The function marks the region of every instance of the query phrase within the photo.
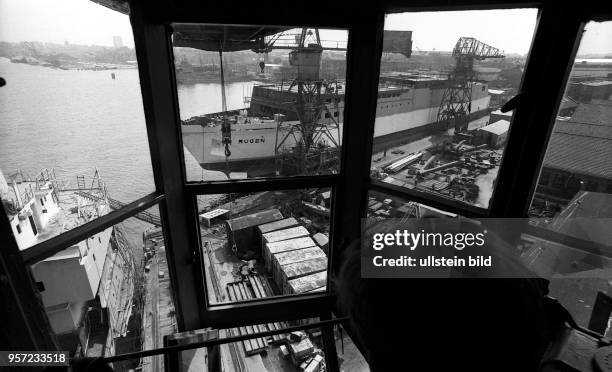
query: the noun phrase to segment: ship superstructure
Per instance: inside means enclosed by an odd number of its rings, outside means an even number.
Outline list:
[[[126,332],[131,310],[132,273],[134,269],[133,256],[113,240],[114,230],[112,226],[48,258],[31,265],[32,277],[38,285],[42,300],[51,326],[63,349],[77,356],[99,356],[115,354],[114,340]],[[76,176],[76,186],[57,180],[54,170],[44,170],[34,177],[25,176],[21,171],[6,178],[0,171],[0,195],[9,219],[17,243],[22,250],[107,214],[110,210],[105,186],[96,169],[93,177]]]

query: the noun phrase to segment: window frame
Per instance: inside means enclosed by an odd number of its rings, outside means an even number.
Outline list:
[[[415,190],[411,190],[369,178],[369,189],[394,195],[468,217],[525,217],[534,195],[550,135],[555,122],[556,114],[565,90],[565,86],[573,65],[573,60],[578,48],[584,25],[589,17],[602,10],[591,4],[592,9],[580,12],[568,6],[545,1],[528,3],[508,3],[470,4],[450,6],[440,6],[436,4],[415,4],[415,6],[403,6],[393,3],[385,8],[385,13],[470,10],[505,9],[528,7],[535,7],[539,9],[538,17],[519,90],[524,96],[543,97],[536,105],[526,99],[519,99],[515,109],[502,162],[488,208],[481,208]],[[363,206],[362,216],[366,216],[367,206]],[[371,156],[371,144],[366,148]]]
[[[503,189],[497,180],[516,179],[517,175],[512,168],[520,168],[515,165],[521,153],[513,150],[526,145],[518,142],[526,142],[521,129],[529,126],[532,121],[525,113],[529,108],[524,104],[515,108],[507,142],[494,189],[489,204],[488,208],[479,207],[417,190],[412,190],[385,183],[378,180],[370,179],[370,189],[399,196],[454,213],[468,217],[488,217],[506,215],[507,209],[513,207],[509,200],[507,205],[504,201],[512,197],[512,191],[518,194],[513,188]],[[543,39],[550,41],[551,35],[544,35],[546,30],[550,32],[550,25],[549,16],[551,7],[546,6],[542,1],[534,3],[498,4],[493,3],[485,5],[473,6],[420,6],[410,7],[392,6],[385,8],[385,13],[419,12],[432,11],[482,10],[507,9],[530,7],[538,9],[537,21],[522,77],[519,91],[525,91],[530,86],[536,86],[532,81],[540,78],[539,74],[533,73],[534,70],[542,69],[547,61],[534,58],[535,50],[542,51],[541,44]]]
[[[172,164],[176,176],[169,180],[165,176],[163,181],[172,184],[173,193],[166,193],[169,205],[172,195],[184,206],[181,217],[169,212],[171,220],[182,220],[181,229],[188,238],[188,246],[176,249],[177,244],[172,244],[173,248],[169,253],[168,263],[174,262],[175,269],[180,273],[193,272],[192,282],[198,282],[190,288],[183,288],[184,281],[173,276],[173,285],[178,309],[182,312],[184,318],[191,318],[179,329],[186,330],[208,327],[225,327],[277,320],[285,320],[316,317],[329,317],[333,308],[333,297],[329,290],[319,294],[283,296],[266,299],[234,303],[209,304],[206,291],[204,270],[197,213],[197,196],[201,195],[270,190],[286,190],[319,187],[330,187],[332,191],[332,211],[329,241],[333,241],[334,234],[337,188],[343,176],[342,166],[339,173],[319,176],[302,176],[202,182],[187,181],[180,127],[179,107],[171,39],[172,23],[219,23],[200,18],[187,20],[171,17],[156,18],[146,14],[146,10],[135,4],[131,14],[141,75],[148,74],[141,81],[150,80],[152,95],[143,86],[143,96],[146,114],[149,110],[154,112],[146,122],[157,121],[154,115],[163,116],[167,128],[163,137],[166,143],[172,141],[173,151],[162,156],[162,160]],[[181,299],[193,294],[193,289],[197,289],[197,301],[191,301],[188,306],[180,303]],[[275,24],[264,20],[257,19],[259,24]],[[192,261],[186,265],[184,260],[189,254]],[[299,27],[299,23],[290,23],[286,25]],[[147,59],[141,60],[138,50]],[[244,24],[233,20],[229,24]],[[331,275],[328,275],[328,289],[330,285]],[[193,313],[199,313],[197,320]],[[335,28],[345,28],[336,24]],[[347,135],[345,125],[343,134]],[[329,256],[330,266],[333,258]]]
[[[540,11],[521,86],[523,90],[544,98],[546,103],[533,108],[523,103],[516,110],[498,179],[505,181],[496,185],[486,217],[524,217],[532,199],[542,162],[557,110],[580,38],[580,31],[587,19],[610,8],[590,0],[579,10],[549,1],[532,2],[496,1],[484,4],[480,1],[460,1],[451,6],[444,0],[404,2],[392,0],[367,5],[368,9],[348,7],[342,2],[326,4],[326,12],[305,9],[296,13],[295,4],[272,4],[278,10],[273,14],[252,4],[253,10],[236,13],[231,3],[221,3],[208,10],[206,4],[186,4],[174,7],[169,1],[146,8],[141,2],[130,0],[130,19],[134,36],[150,153],[156,191],[116,211],[20,252],[1,204],[0,233],[8,238],[7,249],[0,250],[0,273],[9,278],[9,285],[0,288],[15,305],[4,319],[16,319],[30,330],[18,340],[33,350],[50,350],[57,347],[46,316],[30,278],[27,265],[51,256],[69,246],[155,205],[159,205],[179,332],[211,326],[225,327],[276,320],[314,317],[329,318],[333,312],[339,313],[331,287],[325,295],[305,295],[275,298],[261,302],[214,305],[215,309],[209,308],[204,285],[195,197],[202,194],[325,186],[332,187],[333,200],[331,222],[329,278],[339,272],[344,244],[359,238],[361,218],[365,217],[369,189],[385,192],[459,214],[483,216],[480,211],[434,199],[431,195],[409,192],[371,181],[369,176],[385,12],[496,9],[538,6]],[[307,24],[313,27],[349,29],[347,60],[347,84],[345,94],[345,122],[356,123],[349,132],[350,125],[344,125],[340,173],[304,179],[299,177],[196,183],[186,181],[174,67],[169,24],[175,22],[249,24],[255,19],[261,24],[277,24],[274,14],[291,14],[296,16],[291,25]],[[549,124],[536,128],[537,122]],[[538,155],[537,161],[533,161],[533,153]],[[352,337],[351,327],[345,327]],[[333,211],[342,211],[341,217]]]

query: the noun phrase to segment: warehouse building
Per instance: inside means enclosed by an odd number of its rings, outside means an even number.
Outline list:
[[[279,210],[275,209],[271,209],[260,212],[231,219],[225,222],[227,229],[227,239],[229,247],[235,247],[239,253],[245,254],[252,249],[252,242],[260,240],[257,234],[257,227],[260,225],[283,219],[283,216]],[[252,252],[248,255],[252,255],[260,252]]]
[[[567,120],[557,120],[555,124],[542,170],[538,186],[538,192],[551,194],[562,198],[571,199],[579,190],[612,193],[612,123],[610,119],[612,115],[612,101],[598,101],[594,103],[582,103],[577,107],[573,116]]]
[[[491,147],[495,148],[499,147],[505,143],[507,138],[510,122],[506,120],[499,120],[495,122],[479,129],[477,133],[477,142],[480,144],[486,144]]]

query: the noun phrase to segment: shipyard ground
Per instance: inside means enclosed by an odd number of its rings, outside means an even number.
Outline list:
[[[161,237],[145,239],[145,250],[153,253],[152,256],[147,262],[149,268],[145,274],[145,283],[146,293],[145,304],[143,312],[143,325],[144,331],[143,350],[158,348],[163,346],[163,337],[177,332],[175,319],[171,285],[168,272],[168,266],[166,258],[165,246]],[[163,356],[148,357],[143,359],[142,368],[142,372],[156,372],[164,370],[163,360]]]
[[[449,129],[448,131],[435,134],[407,143],[394,146],[389,148],[384,151],[380,151],[372,155],[372,169],[378,171],[382,171],[382,169],[409,154],[421,151],[425,152],[429,149],[446,142],[452,142],[455,129]],[[433,189],[444,187],[444,183],[433,178],[415,183],[415,178],[407,168],[397,173],[387,175],[384,180],[393,184],[410,189],[417,189],[421,191],[429,192]],[[477,177],[474,182],[479,188],[478,197],[471,203],[477,206],[486,208],[492,193],[494,180],[496,178],[499,167],[495,167]],[[473,130],[485,126],[489,120],[489,114],[469,122],[468,130]],[[449,197],[435,191],[433,192],[442,197]],[[444,163],[449,159],[439,159]],[[424,155],[428,158],[429,154]]]
[[[224,302],[229,300],[225,289],[227,285],[236,281],[235,272],[244,261],[240,260],[227,246],[227,233],[223,225],[219,224],[210,228],[200,225],[201,237],[204,250],[204,260],[207,290],[209,294],[215,294],[208,300],[212,303]],[[241,197],[224,204],[217,206],[230,211],[229,218],[233,218],[275,208],[283,212],[291,202],[299,198],[298,191],[287,192],[283,191],[275,191],[271,192],[263,192]],[[310,218],[311,223],[310,228],[328,233],[328,225],[316,222],[316,216]],[[262,280],[263,284],[273,293],[281,293],[272,280]],[[263,274],[265,272],[261,262],[256,262],[256,271]]]

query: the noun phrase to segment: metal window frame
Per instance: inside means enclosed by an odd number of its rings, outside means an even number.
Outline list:
[[[384,25],[384,12],[391,10],[398,11],[392,4],[385,7],[374,4],[368,14],[340,16],[340,20],[329,21],[325,16],[317,26],[349,29],[349,39],[347,57],[347,85],[345,99],[345,122],[364,124],[345,125],[343,134],[342,166],[340,174],[326,177],[262,179],[218,182],[185,182],[185,177],[181,177],[182,185],[174,179],[174,186],[181,190],[184,202],[193,218],[197,213],[195,199],[196,195],[262,190],[305,188],[315,185],[332,187],[334,191],[333,209],[344,211],[342,221],[332,217],[331,262],[331,275],[337,273],[340,263],[341,246],[348,241],[359,237],[359,222],[364,213],[368,190],[373,189],[398,195],[459,214],[482,217],[499,214],[501,209],[495,201],[507,199],[509,192],[495,191],[489,210],[479,208],[441,199],[425,193],[411,192],[369,179],[369,167],[371,152],[373,126],[375,118],[377,81],[366,77],[378,76],[382,51],[382,36]],[[166,27],[164,58],[172,61],[169,30],[167,26],[172,22],[246,24],[252,23],[250,16],[217,10],[213,13],[196,13],[190,5],[181,9],[171,8],[157,8],[147,13],[143,8],[141,17],[160,27]],[[240,306],[255,306],[266,312],[292,302],[292,300],[266,300],[266,304],[234,304],[209,306],[204,292],[201,299],[202,325],[214,325],[232,312],[241,315]],[[535,5],[542,9],[556,9],[550,5],[530,2],[478,4],[478,2],[462,2],[458,5],[416,5],[412,7],[402,7],[402,11],[425,11],[516,8]],[[544,10],[540,14],[531,49],[543,49],[544,42],[550,42],[550,35],[542,36],[543,28],[551,34],[557,31],[550,11]],[[175,88],[170,98],[166,93],[166,109],[171,108],[174,113],[174,125],[178,127],[178,108]],[[165,80],[165,86],[176,86],[174,71],[171,67],[164,77],[157,74],[154,79]],[[235,322],[249,322],[263,319],[258,310],[250,314],[242,314]],[[196,217],[190,221],[185,221],[193,241],[199,241]],[[174,153],[174,162],[184,176],[184,153],[180,145],[178,158]],[[510,148],[519,148],[514,143],[520,141],[521,132],[511,131],[509,138]],[[506,156],[500,172],[509,173],[512,157]],[[258,18],[259,24],[275,24],[274,19]],[[531,52],[527,63],[531,72],[534,58]],[[536,73],[530,73],[530,80],[537,82]],[[201,257],[196,255],[196,266],[201,266]],[[306,305],[307,312],[320,310]],[[301,22],[299,16],[292,25],[298,26]],[[527,85],[528,76],[523,76],[523,83]],[[162,37],[159,33],[157,41],[161,43]],[[201,271],[199,280],[203,281],[204,277]],[[546,55],[551,52],[547,50],[540,53]],[[180,135],[176,142],[182,143]],[[517,112],[527,110],[520,107]],[[514,122],[523,122],[517,118]]]
[[[177,312],[181,312],[184,319],[191,318],[178,326],[181,331],[209,327],[220,327],[284,319],[288,320],[330,315],[333,308],[333,298],[328,292],[319,294],[276,297],[264,300],[234,303],[210,304],[207,298],[199,229],[197,215],[197,196],[221,193],[300,189],[318,187],[330,187],[332,191],[332,204],[336,198],[336,186],[342,177],[342,173],[309,177],[288,177],[199,182],[187,181],[184,160],[184,153],[180,129],[180,120],[171,39],[171,23],[186,21],[169,17],[158,18],[147,13],[146,9],[136,2],[131,7],[131,14],[143,86],[143,97],[147,119],[148,126],[159,127],[155,138],[163,138],[168,147],[173,147],[161,156],[160,161],[173,170],[170,180],[164,171],[164,188],[168,207],[174,203],[182,205],[182,210],[168,211],[169,221],[181,221],[168,229],[173,233],[179,228],[186,240],[182,242],[173,242],[174,237],[170,236],[166,244],[172,247],[168,252],[168,260],[175,273],[181,273],[186,277],[177,279],[171,268],[172,284],[177,303]],[[191,301],[187,306],[180,300],[188,295],[197,297],[197,301]],[[192,23],[213,23],[198,18],[188,20]],[[192,275],[190,288],[184,288],[188,276]],[[332,206],[332,221],[336,218]],[[333,221],[330,233],[333,238]],[[162,129],[165,135],[158,136]],[[190,261],[184,260],[187,256],[191,257]],[[193,314],[198,313],[197,320]],[[193,296],[194,290],[199,293]],[[182,253],[183,259],[178,258]]]
[[[586,8],[576,9],[567,5],[559,5],[549,2],[526,4],[539,6],[540,12],[521,85],[521,92],[525,92],[532,97],[542,98],[536,106],[534,100],[522,100],[514,116],[500,171],[497,180],[504,180],[496,185],[488,209],[474,208],[461,202],[449,203],[426,193],[420,193],[372,179],[370,189],[405,198],[468,217],[526,217],[537,187],[544,159],[556,120],[556,116],[570,76],[586,23],[590,21],[604,21],[612,19],[612,6],[588,2]],[[605,246],[558,233],[539,227],[530,227],[529,234],[562,244],[569,244],[578,249],[597,254],[605,251]],[[494,4],[484,7],[467,7],[471,10],[497,8]],[[420,7],[419,10],[450,10],[446,7],[439,8]],[[395,8],[394,11],[407,10],[406,8]]]
[[[548,1],[523,3],[505,2],[493,2],[485,4],[477,1],[458,1],[451,5],[442,2],[414,1],[408,6],[404,1],[389,1],[383,12],[475,10],[502,9],[526,7],[536,7],[540,10],[521,84],[522,91],[532,91],[533,97],[546,97],[546,103],[537,107],[522,102],[515,111],[504,155],[497,178],[505,182],[497,182],[488,209],[468,206],[469,204],[440,199],[430,194],[417,192],[368,178],[370,170],[364,167],[349,178],[367,180],[361,190],[353,190],[348,198],[361,201],[357,216],[365,218],[367,210],[367,195],[370,189],[469,217],[525,217],[530,204],[538,181],[539,170],[544,157],[556,114],[580,39],[580,31],[587,17],[593,17],[593,11],[602,11],[599,4],[588,2],[580,12],[567,6]],[[359,133],[365,139],[360,142],[362,154],[361,161],[370,164],[376,106],[376,95],[369,102],[369,115],[364,117],[370,120],[370,127],[360,128]],[[378,76],[380,67],[383,21],[378,24],[374,63],[369,59],[371,73]],[[350,232],[359,231],[359,220],[343,221],[343,229],[340,234],[346,240]],[[530,231],[535,235],[544,236],[551,240],[561,238],[548,233]],[[586,242],[571,241],[584,248],[590,245]],[[355,333],[350,324],[345,327],[350,336]],[[363,353],[362,341],[357,338],[355,343]],[[534,128],[537,122],[547,123],[544,128]],[[529,153],[535,153],[538,161],[534,162]],[[551,86],[537,86],[543,81]],[[369,88],[376,93],[376,84]],[[527,172],[519,172],[523,167]],[[338,256],[342,252],[332,252]],[[336,265],[334,273],[339,272]],[[346,206],[351,209],[350,201]],[[352,239],[359,238],[353,234]],[[343,311],[337,311],[340,316]],[[535,112],[532,116],[529,111]]]
[[[496,182],[488,208],[481,208],[422,192],[407,189],[375,180],[370,180],[370,189],[394,195],[468,217],[525,217],[537,185],[539,172],[546,150],[546,146],[554,125],[554,120],[572,64],[570,63],[576,52],[580,40],[581,30],[587,17],[592,16],[592,9],[588,12],[578,12],[569,6],[546,1],[541,2],[493,3],[484,5],[463,0],[459,6],[417,4],[413,7],[402,6],[392,3],[384,10],[388,12],[474,10],[506,9],[526,7],[535,7],[539,9],[538,18],[520,87],[520,92],[526,92],[529,96],[543,99],[538,105],[534,104],[535,100],[522,99],[515,110],[497,179],[504,182]],[[363,212],[365,217],[365,206]]]
[[[500,207],[494,202],[505,199],[503,191],[499,191],[499,185],[495,185],[488,208],[480,207],[421,191],[409,189],[386,183],[379,180],[369,179],[369,189],[400,197],[453,213],[468,217],[489,217],[498,215]],[[542,30],[541,25],[542,16],[545,5],[541,2],[508,2],[500,3],[492,2],[486,5],[476,2],[462,1],[455,5],[423,4],[418,2],[413,6],[401,6],[394,2],[385,8],[385,13],[420,12],[432,12],[478,10],[492,10],[526,8],[526,7],[538,9],[538,18],[527,59],[525,71],[522,77],[520,87],[524,92],[527,72],[532,70],[531,65],[534,59],[532,54],[535,47],[535,41]],[[526,106],[519,106],[515,110],[511,124],[507,143],[497,179],[502,179],[501,175],[504,171],[509,174],[508,169],[516,165],[513,156],[507,156],[507,149],[518,147],[513,143],[520,141],[520,133],[512,128],[519,126],[524,127],[525,115],[520,116],[515,113],[526,111]],[[365,218],[365,206],[362,214]],[[530,76],[537,77],[533,72]],[[371,144],[366,148],[371,149]],[[514,140],[511,145],[511,138]]]
[[[184,157],[178,124],[178,103],[167,26],[171,22],[253,24],[253,14],[262,15],[256,18],[260,24],[275,24],[274,17],[265,10],[236,12],[231,2],[216,4],[214,11],[206,11],[207,4],[187,4],[175,5],[166,1],[148,7],[135,0],[130,0],[131,19],[139,65],[139,72],[156,192],[137,201],[131,209],[115,211],[105,220],[86,224],[70,238],[61,238],[38,248],[26,257],[30,263],[50,253],[62,244],[88,233],[93,233],[131,216],[150,206],[159,205],[175,302],[179,331],[190,330],[214,324],[227,326],[269,320],[307,317],[313,315],[323,318],[336,310],[334,295],[275,299],[265,303],[228,305],[216,312],[206,310],[200,260],[198,252],[197,211],[194,207],[194,196],[202,193],[237,192],[252,188],[280,189],[303,188],[300,178],[250,181],[248,187],[242,182],[195,184],[185,182]],[[587,0],[581,10],[571,9],[551,1],[537,2],[496,1],[484,4],[481,0],[458,0],[451,6],[445,0],[388,1],[355,7],[342,1],[325,5],[328,12],[324,14],[303,4],[282,2],[267,4],[277,8],[276,14],[295,14],[295,24],[307,24],[316,27],[344,28],[350,30],[347,57],[346,121],[355,123],[350,130],[344,125],[341,174],[315,181],[334,187],[333,210],[342,211],[342,216],[332,215],[333,234],[330,238],[331,275],[337,274],[344,244],[359,237],[361,217],[365,216],[367,194],[370,188],[412,199],[443,209],[465,214],[465,206],[452,206],[423,195],[408,193],[369,181],[369,172],[374,124],[376,113],[377,79],[379,75],[385,12],[497,9],[538,6],[542,9],[523,82],[523,87],[531,87],[547,99],[549,105],[555,98],[554,89],[565,83],[569,58],[575,51],[578,26],[596,12],[610,11],[610,6]],[[1,250],[3,275],[8,277],[11,285],[7,286],[5,276],[0,277],[3,293],[11,293],[21,311],[9,318],[30,326],[28,338],[38,350],[49,350],[53,343],[44,311],[36,297],[36,289],[31,285],[24,260],[18,249],[7,219],[4,215],[0,221],[2,236],[8,238],[7,249]],[[537,171],[545,150],[539,149],[539,163],[528,168],[527,177],[506,164],[502,165],[498,179],[510,181],[497,185],[488,216],[519,216],[530,201]],[[512,130],[508,140],[513,155],[505,157],[525,166],[530,160],[525,152],[537,150],[549,137],[551,124],[545,130],[535,131],[533,138],[524,138],[531,132]],[[552,124],[556,107],[554,103],[547,108],[535,107],[535,115],[522,114],[517,121],[535,124],[536,118]],[[555,83],[549,88],[536,89],[541,81]],[[548,60],[556,54],[557,60]],[[352,335],[350,327],[344,328]]]
[[[109,213],[77,227],[21,251],[22,258],[26,265],[31,265],[50,257],[63,250],[88,238],[93,235],[117,224],[128,218],[132,217],[140,212],[152,207],[164,200],[164,195],[158,192],[154,192],[135,201],[130,203],[118,210],[113,211]]]

